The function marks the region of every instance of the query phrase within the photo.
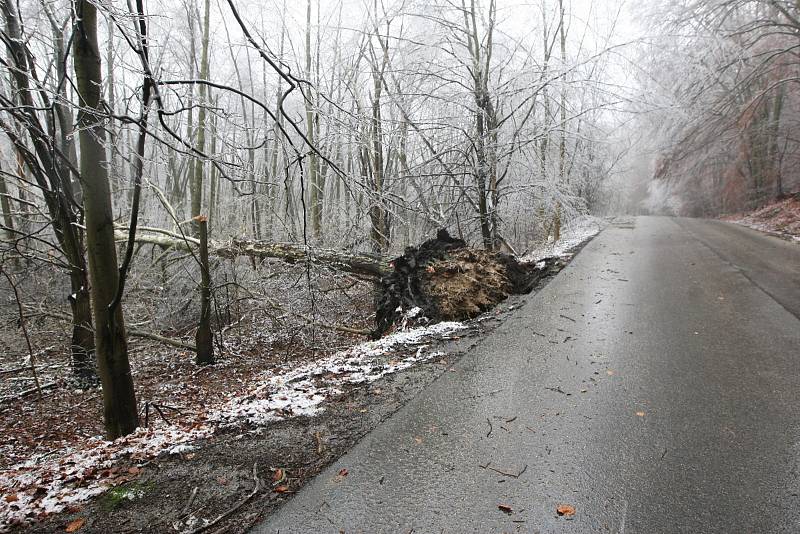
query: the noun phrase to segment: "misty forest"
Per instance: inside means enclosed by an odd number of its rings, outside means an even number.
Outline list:
[[[762,212],[800,215],[800,88],[800,4],[792,0],[529,0],[266,0],[0,0],[0,377],[0,529],[125,531],[213,532],[239,516],[231,531],[243,531],[348,448],[455,361],[449,347],[490,332],[525,297],[562,269],[581,245],[610,223],[638,215],[741,219]],[[197,482],[197,473],[147,479],[151,472],[183,466],[212,480],[213,490]],[[152,492],[150,503],[126,504]]]

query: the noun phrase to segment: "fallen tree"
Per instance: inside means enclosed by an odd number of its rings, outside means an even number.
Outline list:
[[[403,318],[415,322],[471,319],[490,309],[511,295],[528,293],[545,277],[559,270],[564,265],[558,257],[547,258],[535,263],[519,262],[514,256],[468,247],[463,240],[451,237],[443,228],[434,238],[417,247],[408,247],[403,255],[389,262],[367,254],[355,254],[294,244],[239,240],[209,242],[209,254],[230,259],[245,257],[257,259],[277,259],[289,263],[307,262],[375,280],[379,287],[376,293],[376,326],[371,337],[379,338]],[[140,227],[135,242],[194,253],[199,244],[197,239],[158,228]],[[126,238],[124,229],[118,228],[118,239]],[[413,309],[413,319],[408,316]]]
[[[370,278],[380,278],[390,272],[389,265],[378,257],[366,254],[355,254],[288,243],[278,243],[262,241],[234,240],[222,242],[209,240],[209,254],[230,259],[241,257],[248,257],[256,259],[277,259],[290,263],[297,263],[309,261],[313,264],[325,266],[341,271]],[[195,238],[174,233],[163,229],[144,227],[137,233],[135,241],[140,244],[150,244],[166,249],[172,249],[191,252],[199,248],[199,241]],[[116,238],[121,241],[128,239],[124,228],[117,228]]]

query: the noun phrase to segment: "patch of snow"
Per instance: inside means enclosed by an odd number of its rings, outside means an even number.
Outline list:
[[[208,421],[224,426],[236,425],[242,422],[258,425],[289,417],[315,415],[322,410],[322,403],[328,398],[341,392],[340,387],[349,384],[371,383],[384,376],[404,370],[417,363],[437,357],[442,353],[425,353],[426,345],[419,346],[415,355],[396,360],[386,359],[387,353],[400,346],[420,345],[426,338],[446,336],[464,329],[466,325],[456,322],[443,322],[428,326],[399,331],[376,341],[365,342],[326,358],[296,367],[287,367],[266,373],[257,387],[245,393],[232,396],[219,408],[208,416]]]
[[[188,444],[179,444],[169,449],[168,452],[171,455],[178,455],[188,453],[196,450],[197,448],[196,446]]]
[[[401,328],[402,330],[406,330],[415,323],[418,324],[425,324],[429,322],[429,318],[422,315],[423,311],[420,307],[414,307],[402,313]]]
[[[599,218],[587,215],[579,217],[569,222],[565,225],[561,234],[561,239],[556,243],[554,243],[551,236],[546,243],[522,255],[519,260],[523,262],[538,262],[548,257],[569,257],[568,251],[578,246],[598,234],[605,225],[605,222]]]
[[[409,310],[405,312],[405,317],[409,318],[409,319],[417,317],[422,311],[423,310],[419,307],[414,307]]]

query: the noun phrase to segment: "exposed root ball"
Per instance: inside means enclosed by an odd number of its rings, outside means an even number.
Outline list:
[[[496,254],[482,250],[466,248],[451,251],[446,258],[428,264],[421,276],[421,289],[436,305],[436,320],[462,320],[474,317],[488,310],[509,296],[513,291],[513,285],[507,275],[505,266],[497,258]]]
[[[419,307],[422,312],[415,315],[434,321],[471,319],[492,308],[512,294],[522,294],[530,292],[535,286],[560,260],[556,258],[548,258],[536,264],[521,263],[510,255],[466,247],[466,242],[451,237],[446,230],[439,230],[436,238],[425,242],[420,246],[407,248],[404,255],[392,261],[393,272],[381,279],[381,290],[377,297],[375,338],[380,337],[403,316],[403,312]]]

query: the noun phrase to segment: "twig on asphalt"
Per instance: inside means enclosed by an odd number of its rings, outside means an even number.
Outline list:
[[[459,400],[472,400],[480,398],[487,396],[491,396],[506,390],[503,387],[502,389],[498,389],[484,394],[473,395],[456,399]],[[472,370],[468,370],[471,372],[476,372],[478,371]]]
[[[486,420],[489,426],[489,430],[486,435],[486,437],[489,437],[491,434],[493,430],[493,427],[491,422],[489,418],[487,416]]]
[[[489,462],[485,466],[481,466],[479,463],[479,467],[489,470],[501,475],[517,479],[527,471],[528,465],[526,464],[519,473],[515,474],[514,473],[510,473],[491,467]]]

